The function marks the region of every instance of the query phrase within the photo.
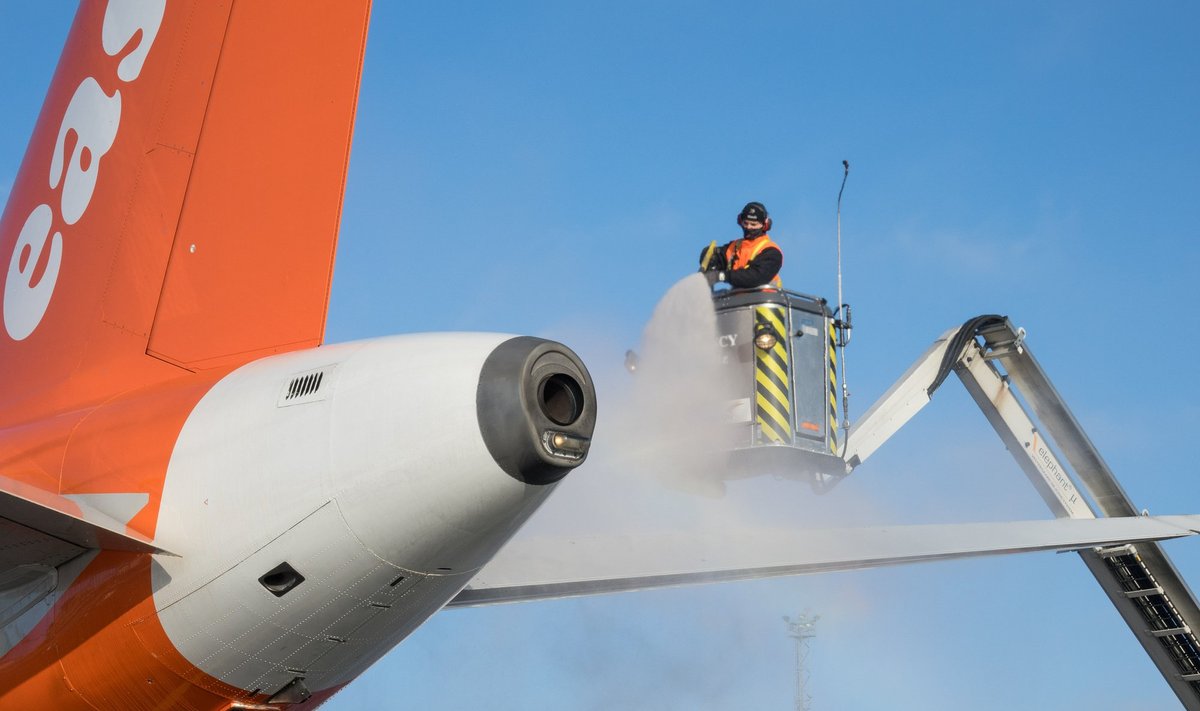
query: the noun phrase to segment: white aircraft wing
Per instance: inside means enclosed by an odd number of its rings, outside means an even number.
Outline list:
[[[808,530],[790,529],[739,530],[727,533],[670,532],[602,535],[587,537],[515,537],[448,606],[470,606],[558,598],[694,584],[860,569],[916,562],[1038,551],[1067,551],[1189,536],[1200,532],[1200,515],[1123,517]]]

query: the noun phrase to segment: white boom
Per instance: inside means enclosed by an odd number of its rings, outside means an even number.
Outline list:
[[[849,432],[846,459],[853,466],[864,460],[925,405],[950,369],[957,375],[1054,515],[1060,519],[1088,519],[1137,516],[1138,512],[1024,342],[1025,333],[1002,317],[980,317],[944,334],[864,416]],[[1194,630],[1200,628],[1200,605],[1158,543],[1146,542],[1077,551],[1187,710],[1200,711],[1200,643]],[[1058,452],[1063,454],[1070,467],[1064,466]]]

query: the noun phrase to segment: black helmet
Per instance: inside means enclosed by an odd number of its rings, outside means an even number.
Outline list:
[[[746,219],[766,223],[769,221],[769,215],[764,205],[759,202],[748,202],[742,209],[738,216],[737,221],[739,225]]]

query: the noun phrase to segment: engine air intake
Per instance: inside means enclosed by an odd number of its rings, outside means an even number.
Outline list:
[[[584,399],[581,387],[571,376],[563,373],[557,373],[542,381],[539,391],[538,403],[541,410],[551,421],[560,426],[567,426],[575,422],[583,412]]]

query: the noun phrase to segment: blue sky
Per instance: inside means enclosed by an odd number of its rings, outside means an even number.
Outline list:
[[[858,326],[848,354],[853,415],[863,412],[940,332],[980,313],[1003,313],[1025,328],[1036,355],[1137,505],[1156,513],[1200,513],[1200,489],[1191,448],[1200,420],[1195,383],[1200,207],[1195,195],[1200,157],[1200,55],[1194,42],[1200,11],[1190,3],[1030,2],[989,3],[663,2],[377,3],[373,13],[328,329],[330,342],[414,331],[483,329],[559,338],[585,357],[604,395],[624,387],[619,363],[666,288],[691,270],[700,245],[735,237],[734,214],[749,199],[769,206],[784,253],[786,286],[835,298],[834,209],[843,158],[853,164],[843,207],[846,296]],[[792,647],[781,618],[806,610],[821,616],[809,661],[814,709],[1173,709],[1175,699],[1079,560],[1072,556],[1036,555],[440,613],[326,708],[786,709],[792,705]],[[815,503],[805,488],[756,479],[731,489],[730,502],[775,522],[838,510],[903,523],[1047,517],[1045,508],[961,388],[951,380],[923,414],[834,492]],[[0,72],[0,198],[7,195],[73,13],[73,2],[5,4]],[[1185,578],[1200,580],[1200,544],[1188,540],[1166,546]]]

